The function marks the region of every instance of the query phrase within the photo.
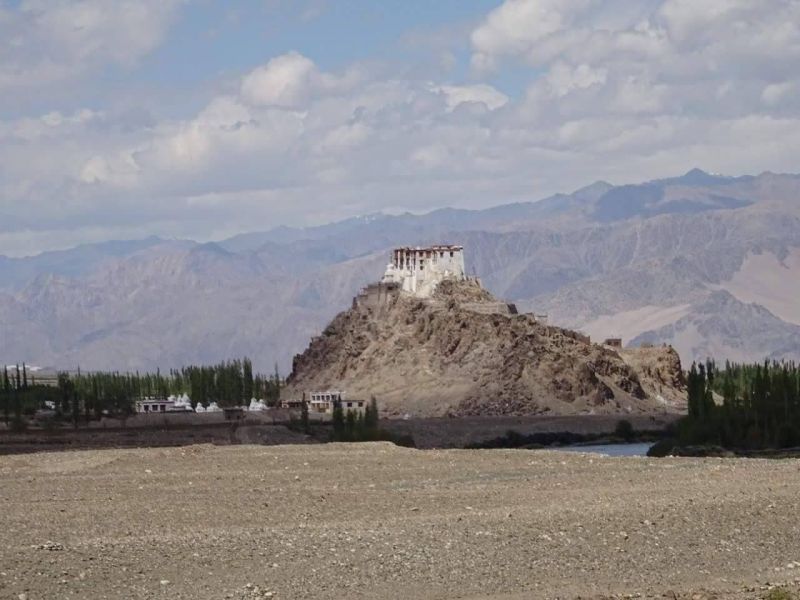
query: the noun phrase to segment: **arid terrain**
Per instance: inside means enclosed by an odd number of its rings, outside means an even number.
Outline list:
[[[763,598],[769,584],[793,584],[800,575],[800,463],[794,460],[608,458],[597,455],[544,451],[418,451],[382,444],[295,446],[192,446],[183,448],[60,452],[0,457],[0,500],[3,510],[0,532],[0,597],[32,600],[58,598],[553,598],[645,597],[650,598]]]
[[[283,397],[299,399],[309,390],[344,389],[350,398],[376,397],[382,414],[391,417],[406,415],[417,417],[639,414],[678,412],[684,408],[686,399],[679,355],[669,346],[620,350],[594,343],[577,332],[551,326],[495,298],[476,281],[442,281],[431,299],[422,299],[372,286],[355,298],[351,309],[338,315],[301,355],[296,355]]]

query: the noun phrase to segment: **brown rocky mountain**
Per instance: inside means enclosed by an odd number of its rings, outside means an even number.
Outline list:
[[[376,396],[386,415],[432,416],[632,413],[676,410],[685,402],[679,356],[669,347],[619,350],[589,342],[583,335],[539,322],[531,314],[516,314],[515,308],[494,298],[475,281],[442,281],[432,298],[419,298],[376,284],[368,287],[354,299],[352,308],[338,315],[302,354],[295,356],[286,396],[299,398],[311,390],[344,389],[352,399]]]
[[[595,338],[622,337],[626,345],[670,343],[685,363],[713,354],[717,359],[758,360],[768,357],[800,360],[800,179],[797,175],[717,176],[695,170],[680,177],[616,187],[601,181],[574,193],[476,211],[443,209],[423,215],[372,215],[314,228],[281,228],[238,236],[216,244],[149,239],[91,245],[27,258],[0,257],[0,360],[63,368],[112,369],[155,369],[250,355],[258,369],[289,371],[291,358],[384,267],[388,251],[393,246],[448,242],[465,245],[468,274],[479,276],[488,290],[527,311],[548,315],[548,323],[579,330]]]

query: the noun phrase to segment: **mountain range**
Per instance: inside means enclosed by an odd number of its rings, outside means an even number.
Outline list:
[[[478,276],[487,290],[526,311],[546,316],[549,323],[582,331],[594,338],[621,337],[626,345],[671,343],[686,363],[712,356],[719,360],[800,359],[800,175],[764,173],[756,176],[724,177],[696,169],[677,177],[618,187],[601,181],[570,194],[559,194],[539,201],[505,204],[482,210],[442,209],[421,215],[370,215],[312,228],[277,227],[268,231],[243,234],[215,243],[152,238],[94,244],[22,258],[0,257],[0,360],[63,368],[142,370],[211,362],[248,355],[260,370],[289,370],[292,358],[368,283],[381,277],[392,246],[450,242],[464,245],[469,274]]]

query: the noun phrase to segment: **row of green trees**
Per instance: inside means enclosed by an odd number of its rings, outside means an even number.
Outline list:
[[[363,411],[355,411],[351,409],[345,409],[340,402],[334,404],[332,416],[332,428],[330,437],[331,441],[354,442],[383,441],[390,441],[400,446],[415,447],[415,442],[411,435],[394,434],[390,431],[381,429],[379,425],[379,413],[376,400],[373,396]]]
[[[725,447],[754,449],[765,448],[784,448],[800,445],[800,367],[792,362],[767,362],[756,364],[734,364],[727,362],[721,369],[712,360],[704,364],[693,364],[687,376],[688,400],[688,415],[679,425],[679,441],[684,444],[718,444]]]
[[[379,419],[376,399],[373,397],[366,407],[364,411],[344,410],[341,402],[335,402],[332,415],[332,436],[334,441],[374,441],[380,439]]]
[[[51,386],[43,385],[35,380],[35,375],[29,372],[27,366],[23,363],[21,367],[17,365],[10,369],[4,365],[2,379],[0,383],[0,407],[4,421],[7,425],[12,418],[19,424],[23,415],[32,413],[35,408],[44,404],[46,400],[54,402],[58,399],[58,390]]]
[[[254,374],[251,361],[246,358],[242,360],[235,360],[212,366],[190,366],[171,373],[171,377],[190,397],[194,407],[198,402],[207,405],[214,400],[221,406],[235,406],[249,403],[251,398],[264,399],[268,406],[276,406],[280,401],[281,379],[276,365],[274,375]]]
[[[282,381],[276,367],[274,375],[254,374],[251,361],[245,358],[220,363],[212,366],[190,366],[164,374],[159,371],[155,373],[83,372],[73,373],[59,372],[56,385],[43,385],[35,381],[25,366],[4,370],[0,394],[0,405],[6,424],[12,416],[18,419],[25,415],[33,415],[36,410],[52,406],[58,415],[76,423],[105,415],[124,416],[134,413],[136,401],[147,397],[164,398],[170,395],[189,395],[193,407],[200,403],[206,406],[213,401],[222,407],[248,404],[252,397],[263,399],[270,407],[279,404]]]

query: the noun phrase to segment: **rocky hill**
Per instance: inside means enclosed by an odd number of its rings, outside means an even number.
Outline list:
[[[436,416],[624,413],[659,412],[678,409],[684,401],[680,359],[670,347],[620,351],[589,342],[582,334],[541,323],[529,314],[516,314],[516,309],[494,298],[474,280],[442,282],[432,299],[420,299],[376,285],[370,286],[355,299],[351,309],[339,314],[294,362],[286,395],[299,398],[306,391],[343,388],[351,398],[377,397],[386,415]]]
[[[548,315],[548,323],[584,332],[594,338],[621,337],[626,345],[670,343],[685,364],[712,355],[719,360],[755,361],[770,358],[799,360],[800,296],[800,176],[765,173],[757,176],[723,177],[695,170],[679,177],[621,186],[600,182],[570,194],[476,210],[440,209],[424,215],[371,215],[313,228],[282,228],[239,236],[213,244],[157,239],[89,245],[27,258],[0,258],[0,358],[8,363],[23,362],[57,368],[156,370],[249,355],[258,370],[289,372],[292,357],[384,267],[392,246],[451,242],[465,246],[468,274],[479,276],[487,289],[529,312]]]

